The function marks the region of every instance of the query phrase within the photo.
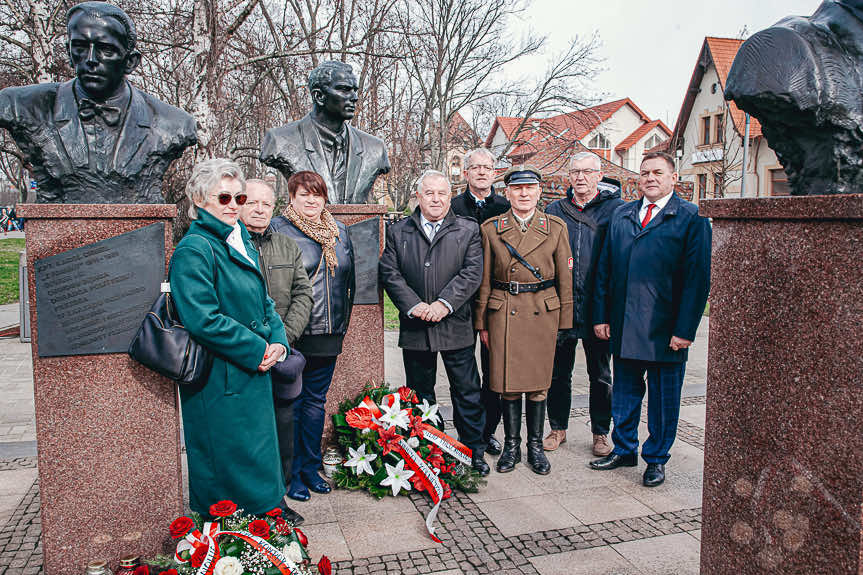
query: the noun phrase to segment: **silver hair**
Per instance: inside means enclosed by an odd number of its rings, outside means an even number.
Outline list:
[[[595,153],[586,151],[582,151],[572,155],[569,162],[569,167],[571,168],[573,163],[583,159],[590,158],[595,159],[596,169],[601,170],[602,166],[601,158]]]
[[[422,190],[422,185],[426,178],[431,177],[435,177],[440,178],[446,181],[448,190],[451,191],[451,184],[447,176],[442,172],[437,170],[429,169],[423,172],[420,176],[417,181],[416,188],[416,193],[420,193]]]
[[[221,182],[222,178],[229,178],[239,181],[244,192],[246,187],[246,180],[239,165],[231,160],[223,158],[213,158],[198,163],[194,167],[185,189],[185,194],[189,201],[188,215],[190,219],[198,219],[196,202],[204,203],[212,190]]]
[[[475,154],[485,154],[491,160],[493,165],[495,161],[494,155],[487,149],[483,147],[481,147],[470,150],[464,154],[463,161],[463,169],[466,170],[471,166],[471,160]]]
[[[273,185],[266,181],[262,179],[256,178],[251,179],[246,179],[246,189],[250,184],[254,184],[263,186],[270,190],[274,197],[276,193]]]

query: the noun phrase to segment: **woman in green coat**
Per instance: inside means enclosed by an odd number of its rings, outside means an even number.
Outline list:
[[[189,215],[194,221],[174,252],[170,272],[171,291],[180,319],[194,338],[215,355],[208,382],[202,386],[181,386],[180,391],[189,473],[190,508],[207,517],[211,505],[222,500],[231,500],[247,513],[260,514],[284,505],[285,481],[281,470],[269,369],[286,355],[288,346],[282,321],[276,312],[257,264],[258,257],[245,227],[238,222],[239,206],[246,202],[245,181],[238,165],[228,160],[214,159],[196,164],[185,191],[190,201]]]

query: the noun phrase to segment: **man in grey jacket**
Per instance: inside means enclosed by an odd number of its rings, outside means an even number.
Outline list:
[[[399,346],[402,348],[407,384],[421,398],[434,403],[437,357],[440,351],[449,380],[454,412],[454,422],[460,441],[473,450],[472,467],[484,476],[491,470],[484,460],[485,443],[482,438],[484,415],[480,394],[481,385],[475,357],[475,339],[472,314],[473,297],[480,284],[483,266],[480,228],[474,220],[455,215],[450,209],[451,193],[450,183],[442,172],[428,170],[419,178],[416,194],[418,206],[412,215],[391,226],[387,232],[386,246],[379,265],[380,280],[399,312],[400,328]]]

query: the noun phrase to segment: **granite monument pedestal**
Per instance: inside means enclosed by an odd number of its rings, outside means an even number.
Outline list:
[[[364,264],[355,260],[357,293],[368,292],[368,287],[373,281],[377,294],[376,303],[359,303],[355,300],[347,333],[343,342],[343,350],[337,361],[335,373],[327,397],[325,426],[322,444],[326,447],[332,431],[332,415],[337,412],[340,403],[357,395],[368,382],[381,383],[384,379],[383,291],[377,282],[377,263],[369,261]],[[352,226],[363,222],[376,223],[378,234],[378,258],[383,251],[385,236],[383,216],[387,211],[385,206],[372,204],[329,204],[327,208],[335,218],[348,226],[356,252],[362,249]],[[359,301],[371,301],[367,298]]]
[[[848,195],[706,200],[701,203],[700,214],[713,218],[713,250],[704,470],[701,572],[705,574],[863,574],[863,530],[860,523],[863,506],[863,228],[863,194]]]
[[[136,289],[121,291],[108,298],[93,295],[100,289],[109,289],[128,281],[146,288],[163,280],[164,268],[153,278],[90,272],[108,259],[119,269],[131,262],[121,253],[91,244],[150,226],[148,233],[158,232],[147,249],[158,262],[169,260],[172,222],[178,211],[174,205],[128,205],[29,204],[18,207],[18,212],[26,221],[26,252],[31,308],[32,348],[44,562],[44,572],[49,575],[80,575],[89,561],[103,558],[116,570],[119,558],[130,553],[146,558],[165,551],[168,524],[183,511],[183,501],[179,414],[175,385],[131,359],[125,352],[72,354],[66,352],[99,344],[100,336],[118,332],[125,325],[139,324],[144,314],[127,310],[111,311],[100,308],[108,299],[117,302]],[[51,353],[39,346],[65,327],[69,348],[61,341]],[[39,315],[49,309],[58,318],[58,325],[40,324]],[[41,289],[52,293],[37,293],[37,268],[43,268]],[[117,327],[106,333],[100,322]],[[70,332],[69,325],[83,326]],[[46,279],[55,283],[47,289]],[[86,246],[85,251],[68,252]]]

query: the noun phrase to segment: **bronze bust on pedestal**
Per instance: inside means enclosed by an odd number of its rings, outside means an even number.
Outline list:
[[[69,9],[67,27],[69,56],[77,78],[64,83],[50,83],[8,88],[0,91],[0,128],[8,129],[31,167],[37,186],[37,201],[41,203],[165,203],[160,188],[167,167],[188,147],[196,143],[195,122],[191,115],[135,88],[125,79],[140,63],[141,55],[135,48],[137,37],[134,24],[125,12],[113,5],[101,2],[84,2]]]
[[[330,202],[336,204],[369,204],[369,194],[378,175],[389,173],[390,167],[385,144],[382,140],[353,127],[346,123],[353,118],[358,97],[358,83],[350,66],[342,62],[330,61],[322,64],[310,73],[308,82],[313,102],[313,110],[300,120],[267,131],[263,140],[260,158],[262,162],[279,170],[287,178],[297,171],[313,171],[321,175],[326,183]]]

